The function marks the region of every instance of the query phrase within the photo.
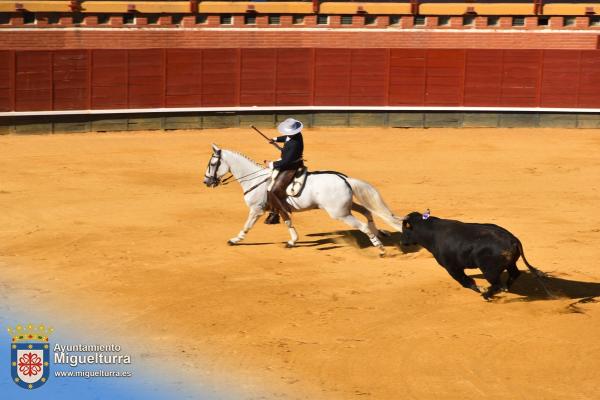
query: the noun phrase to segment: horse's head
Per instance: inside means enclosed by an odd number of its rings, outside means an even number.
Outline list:
[[[214,187],[218,186],[221,182],[222,177],[229,172],[229,167],[227,163],[223,161],[222,156],[222,149],[218,148],[214,143],[212,146],[213,153],[210,158],[208,164],[204,177],[204,184],[208,187]]]

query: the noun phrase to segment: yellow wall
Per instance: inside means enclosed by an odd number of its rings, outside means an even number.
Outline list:
[[[199,3],[199,13],[245,13],[250,5],[254,6],[254,10],[259,13],[299,14],[312,14],[312,3],[308,2],[252,2],[230,2],[208,1]]]
[[[259,13],[298,14],[312,14],[312,3],[304,1],[292,2],[279,2],[275,1],[259,2],[201,1],[199,5],[199,13],[216,14],[224,13],[241,14],[247,12],[249,5],[253,6],[255,11]],[[471,7],[479,15],[534,15],[534,4],[499,3],[495,4],[458,3],[427,3],[421,4],[419,9],[421,15],[462,15]],[[83,13],[128,13],[128,4],[134,4],[139,13],[190,13],[190,5],[189,1],[83,1],[82,6]],[[320,5],[320,14],[357,14],[359,6],[369,14],[378,15],[407,15],[411,13],[410,3],[393,3],[325,2]],[[59,0],[44,0],[40,1],[32,0],[0,0],[0,12],[15,12],[15,3],[21,3],[27,11],[36,12],[70,12],[69,1]],[[600,3],[587,4],[583,3],[576,4],[545,4],[543,10],[544,15],[585,15],[586,8],[591,7],[600,15]]]
[[[357,14],[357,10],[360,5],[368,14],[381,15],[387,15],[410,14],[411,10],[410,4],[406,3],[343,3],[332,2],[328,3],[322,3],[320,6],[320,14]]]
[[[597,14],[600,14],[600,3],[594,3],[588,4],[581,3],[577,4],[550,4],[544,5],[544,15],[585,15],[586,8],[592,7]]]
[[[71,10],[69,6],[70,2],[68,1],[22,1],[16,0],[14,1],[0,1],[0,12],[14,12],[16,3],[22,4],[24,8],[28,11],[35,12],[70,12]]]
[[[134,4],[136,7],[136,11],[143,13],[190,13],[190,2],[154,2],[132,1],[128,2],[124,1],[90,1],[82,3],[83,13],[106,13],[110,12],[117,13],[128,13],[128,4]]]
[[[500,3],[496,4],[458,3],[432,4],[424,3],[420,6],[419,10],[421,15],[463,15],[469,7],[473,8],[476,13],[480,15],[534,15],[534,8],[533,3],[529,4]]]

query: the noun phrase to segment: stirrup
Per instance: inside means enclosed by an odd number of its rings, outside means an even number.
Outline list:
[[[279,224],[280,222],[280,217],[278,213],[274,212],[270,212],[264,222],[266,224]]]

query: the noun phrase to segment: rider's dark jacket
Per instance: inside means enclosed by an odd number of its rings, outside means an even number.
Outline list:
[[[274,169],[283,170],[294,170],[303,166],[303,151],[304,147],[302,134],[300,133],[290,136],[280,136],[275,139],[276,142],[285,142],[281,155],[281,159],[277,161],[273,162]],[[285,140],[289,137],[289,140]]]

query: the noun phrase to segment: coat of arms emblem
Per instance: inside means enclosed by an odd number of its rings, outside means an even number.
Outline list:
[[[53,328],[48,328],[43,325],[36,326],[31,324],[24,326],[18,325],[14,328],[7,328],[12,339],[11,344],[11,373],[13,381],[19,386],[25,389],[36,389],[46,383],[49,377],[50,365],[49,337],[53,332]]]

